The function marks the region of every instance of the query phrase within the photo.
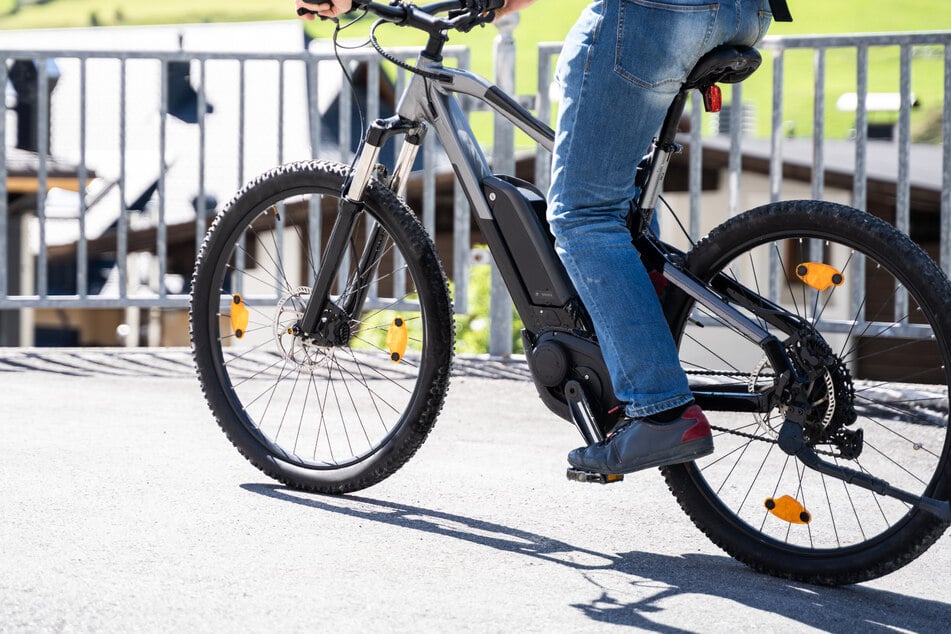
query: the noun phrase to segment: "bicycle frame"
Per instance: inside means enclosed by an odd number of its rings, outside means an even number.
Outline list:
[[[443,78],[438,81],[413,74],[392,118],[373,121],[345,189],[339,213],[326,248],[325,262],[339,262],[384,144],[396,135],[407,136],[388,184],[398,195],[402,194],[428,126],[432,128],[444,148],[515,305],[527,329],[533,332],[555,328],[574,329],[582,312],[573,287],[550,242],[542,245],[534,221],[537,212],[526,208],[519,188],[528,185],[494,175],[455,96],[459,94],[481,100],[549,151],[554,144],[554,131],[485,79],[467,71],[443,67],[441,63],[420,56],[420,68]],[[765,350],[777,373],[796,374],[780,343],[772,334],[728,304],[719,294],[671,264],[669,258],[649,241],[641,247],[652,251],[647,256],[668,280]],[[319,272],[300,328],[303,333],[316,333],[319,319],[328,308],[329,291],[337,272],[332,266],[323,266]],[[707,393],[698,398],[706,408],[740,411],[765,411],[769,406],[760,395]],[[653,210],[672,150],[669,143],[657,143],[648,181],[638,207]],[[365,297],[351,297],[343,309],[349,315],[357,314]],[[684,106],[682,100],[672,108],[668,120],[678,120]],[[360,258],[365,264],[376,262],[375,254],[368,251]],[[791,335],[799,324],[782,323],[786,331]],[[519,245],[518,253],[508,245]]]
[[[443,40],[433,34],[402,97],[393,117],[372,122],[344,188],[336,217],[311,294],[295,334],[325,346],[346,345],[330,332],[339,319],[356,320],[368,294],[363,280],[372,277],[385,244],[382,227],[372,227],[350,289],[356,289],[332,303],[330,292],[363,207],[363,201],[374,174],[383,145],[397,135],[406,137],[387,187],[402,196],[420,146],[429,128],[435,131],[446,152],[525,328],[523,336],[538,393],[548,407],[576,425],[588,444],[600,440],[624,407],[616,398],[591,323],[557,254],[544,214],[544,196],[530,184],[508,176],[494,175],[455,96],[459,94],[480,100],[549,151],[554,147],[554,131],[485,79],[464,70],[444,68],[440,60]],[[949,503],[910,494],[870,475],[822,460],[804,438],[804,427],[811,407],[808,395],[814,377],[799,373],[782,341],[766,329],[766,323],[790,338],[809,331],[808,324],[721,273],[705,284],[680,265],[683,254],[653,238],[645,229],[659,197],[670,156],[680,149],[674,140],[689,88],[700,86],[688,80],[669,109],[647,166],[647,177],[629,220],[632,239],[644,260],[682,293],[669,310],[683,309],[691,299],[763,350],[776,376],[773,387],[760,393],[707,391],[691,386],[695,399],[704,409],[768,413],[782,401],[786,418],[777,436],[780,448],[813,470],[919,506],[944,519],[951,517]],[[577,478],[606,482],[606,475],[577,472]],[[595,379],[587,387],[568,372],[584,368],[584,380]],[[552,372],[545,366],[552,358],[538,354],[545,346],[555,359]],[[752,320],[733,305],[737,305],[755,316]],[[597,399],[587,395],[597,386]]]

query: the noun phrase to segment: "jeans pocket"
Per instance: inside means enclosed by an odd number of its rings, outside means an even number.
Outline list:
[[[621,0],[615,61],[615,72],[633,83],[648,88],[659,88],[669,84],[671,88],[678,87],[706,49],[707,41],[715,26],[719,2],[699,4],[693,0]]]

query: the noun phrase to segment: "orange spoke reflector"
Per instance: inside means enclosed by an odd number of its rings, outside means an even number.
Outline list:
[[[241,339],[246,332],[249,320],[249,313],[239,294],[234,294],[232,300],[231,312],[230,316],[232,327],[236,338]]]
[[[796,270],[796,274],[798,278],[811,287],[823,292],[832,286],[840,286],[844,281],[844,277],[841,272],[829,265],[822,263],[807,262],[797,265]]]
[[[394,362],[399,362],[403,357],[406,350],[408,339],[408,331],[404,320],[400,317],[394,318],[389,327],[386,338],[386,346],[390,353],[390,359]]]
[[[776,499],[770,497],[765,500],[764,505],[769,512],[780,519],[793,524],[807,524],[811,522],[812,517],[802,504],[790,496],[786,495]]]

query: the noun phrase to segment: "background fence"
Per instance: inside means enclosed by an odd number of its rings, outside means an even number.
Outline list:
[[[365,120],[387,115],[406,78],[405,71],[381,67],[375,52],[342,50],[338,54],[355,77],[356,91],[346,89],[333,51],[258,53],[23,48],[0,51],[0,84],[6,85],[6,114],[0,120],[0,277],[0,329],[5,344],[32,343],[38,311],[120,310],[126,318],[141,309],[181,313],[187,308],[190,267],[211,216],[250,177],[281,162],[318,157],[348,161],[360,130],[354,99],[360,102]],[[711,218],[738,213],[744,206],[743,176],[750,163],[763,162],[769,200],[779,200],[795,166],[790,163],[791,144],[809,145],[805,180],[812,198],[826,198],[830,188],[846,188],[854,207],[887,206],[897,227],[917,239],[916,208],[934,206],[938,225],[926,219],[925,240],[945,271],[951,271],[951,117],[951,35],[951,31],[912,34],[769,38],[763,43],[764,67],[751,81],[771,81],[768,139],[748,128],[742,84],[726,90],[730,105],[717,135],[704,131],[699,94],[691,99],[685,203],[689,236],[698,238]],[[435,138],[430,135],[410,194],[415,207],[437,243],[454,279],[457,309],[464,311],[472,244],[468,206],[443,165]],[[913,59],[925,53],[942,63],[941,145],[932,145],[920,160],[911,133]],[[851,165],[843,167],[838,154],[829,158],[827,134],[829,57],[854,59],[854,91],[837,97],[846,109],[854,103],[854,136],[848,145]],[[497,170],[511,172],[526,163],[540,188],[547,188],[549,157],[545,151],[516,152],[517,139],[506,121],[485,122],[488,115],[473,112],[476,130],[492,131],[490,155]],[[543,120],[550,121],[557,106],[550,89],[559,43],[539,46],[537,94],[523,98]],[[511,352],[511,306],[500,283],[494,285],[490,352],[499,356]],[[515,18],[502,22],[496,44],[496,81],[504,90],[514,90]],[[784,104],[803,90],[812,94],[812,138],[790,140]],[[897,84],[885,94],[870,89],[869,57],[894,50]],[[704,187],[706,160],[714,154],[723,156],[725,204],[712,202]],[[812,53],[812,86],[790,85],[786,71],[791,53]],[[886,146],[872,139],[884,116],[895,137]],[[162,343],[165,339],[143,327],[144,336],[126,337],[126,343]],[[881,199],[882,162],[893,175],[893,192]],[[451,48],[452,63],[468,68],[470,54],[465,48]],[[399,56],[412,59],[416,51],[396,51]],[[893,101],[883,116],[880,102]]]

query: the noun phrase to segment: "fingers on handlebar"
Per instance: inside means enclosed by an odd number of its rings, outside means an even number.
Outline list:
[[[322,19],[334,18],[350,10],[351,0],[295,0],[297,15],[307,20],[311,20],[315,17]]]

